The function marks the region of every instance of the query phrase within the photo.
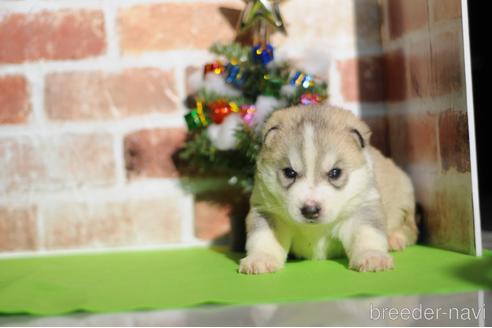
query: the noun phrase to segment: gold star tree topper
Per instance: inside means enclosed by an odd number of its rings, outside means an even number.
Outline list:
[[[260,37],[264,41],[268,41],[268,29],[265,23],[268,23],[277,30],[285,34],[287,33],[285,27],[282,16],[281,17],[279,6],[280,0],[246,0],[246,8],[242,11],[238,26],[238,32],[242,33],[248,30],[252,27],[255,27],[255,36]]]

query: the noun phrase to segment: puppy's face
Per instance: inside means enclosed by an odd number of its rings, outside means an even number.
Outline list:
[[[367,162],[364,153],[370,132],[366,125],[349,112],[332,107],[299,107],[276,112],[267,123],[264,133],[264,143],[258,165],[258,172],[265,185],[276,199],[276,203],[283,207],[283,212],[287,212],[290,219],[303,224],[323,224],[330,223],[357,204],[357,197],[366,190],[371,181],[371,169]]]

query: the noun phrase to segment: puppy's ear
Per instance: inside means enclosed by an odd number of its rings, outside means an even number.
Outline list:
[[[362,121],[359,120],[353,124],[349,127],[349,130],[352,136],[357,143],[360,148],[362,149],[368,146],[370,142],[370,138],[372,133],[370,129],[367,125],[367,124]]]
[[[282,128],[282,109],[273,113],[267,121],[264,126],[262,132],[262,144],[267,147],[271,146]]]
[[[279,126],[272,126],[264,133],[263,138],[263,145],[269,146],[270,145],[271,145],[273,139],[278,132],[280,128]]]

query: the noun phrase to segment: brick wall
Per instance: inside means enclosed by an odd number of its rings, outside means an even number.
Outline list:
[[[176,170],[170,157],[183,141],[185,132],[183,119],[187,72],[212,58],[205,49],[215,41],[230,41],[235,37],[234,26],[243,2],[238,0],[161,0],[11,1],[3,0],[0,7],[0,252],[15,252],[126,247],[154,247],[204,244],[228,232],[227,207],[215,207],[203,201],[195,202],[180,189]],[[377,0],[291,0],[281,5],[289,36],[274,35],[273,42],[279,47],[278,54],[301,64],[303,58],[315,59],[330,84],[331,103],[349,108],[358,113],[384,111],[384,94],[381,78],[383,63],[380,34],[380,8]],[[377,132],[386,126],[376,119]],[[441,125],[453,119],[441,117]],[[448,74],[444,66],[440,74]],[[379,140],[385,140],[380,132]]]
[[[455,250],[473,253],[474,243],[467,113],[465,90],[463,39],[460,0],[383,0],[382,5],[383,10],[382,41],[384,51],[385,79],[385,92],[387,99],[390,149],[392,157],[411,174],[416,186],[417,201],[424,207],[426,218],[424,222],[423,239],[432,244]]]

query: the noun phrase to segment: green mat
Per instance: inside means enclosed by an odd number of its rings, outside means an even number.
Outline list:
[[[396,269],[388,272],[374,273],[359,273],[347,269],[347,260],[307,261],[290,261],[283,271],[274,274],[251,276],[237,274],[237,262],[242,254],[231,254],[217,250],[196,249],[60,256],[0,260],[0,313],[26,313],[42,315],[53,315],[77,311],[106,312],[187,307],[210,303],[219,304],[243,304],[293,302],[309,300],[324,300],[357,296],[396,295],[461,292],[492,288],[492,252],[488,251],[482,258],[421,246],[415,246],[399,253],[394,253]]]

